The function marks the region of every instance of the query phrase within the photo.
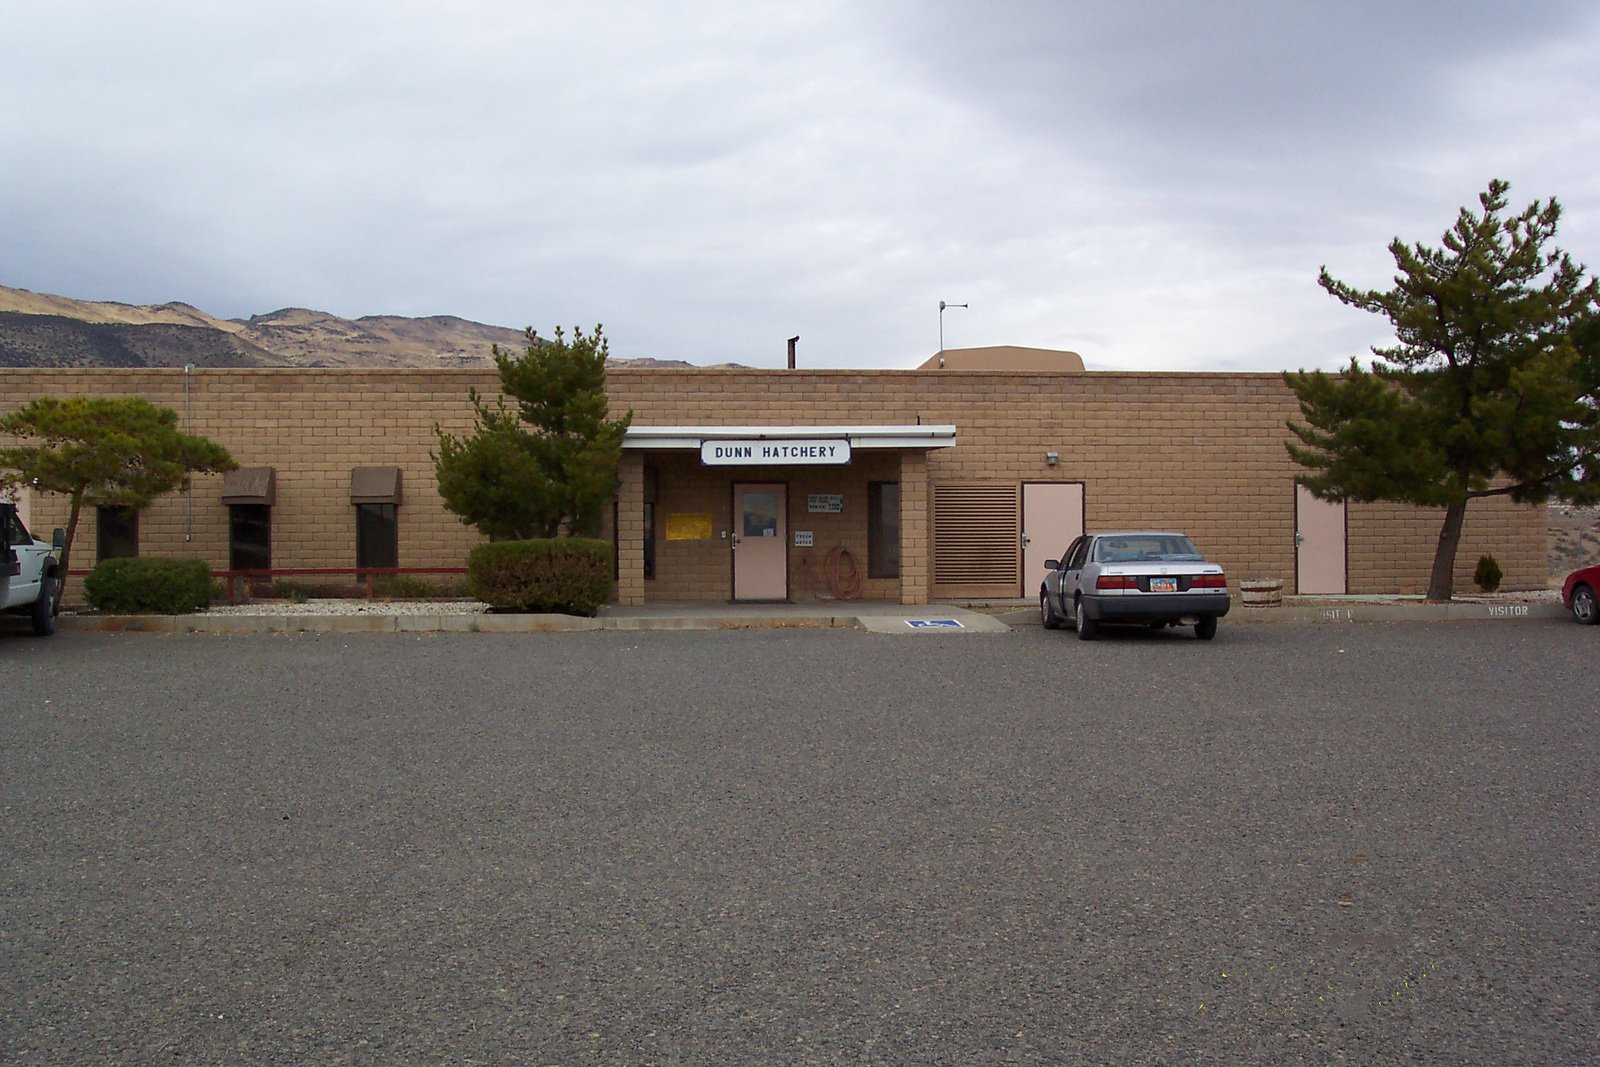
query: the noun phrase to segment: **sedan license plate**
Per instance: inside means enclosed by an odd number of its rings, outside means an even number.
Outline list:
[[[1150,592],[1155,593],[1172,593],[1178,591],[1177,579],[1170,577],[1152,577],[1150,581]]]

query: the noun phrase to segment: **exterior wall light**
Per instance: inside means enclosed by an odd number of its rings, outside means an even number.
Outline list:
[[[1048,466],[1055,467],[1059,461],[1059,453],[1055,451],[1047,451],[1045,454],[1045,459]]]

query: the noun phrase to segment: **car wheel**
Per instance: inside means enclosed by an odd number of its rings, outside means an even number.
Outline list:
[[[1596,592],[1589,585],[1579,584],[1573,591],[1571,601],[1572,613],[1577,622],[1588,625],[1600,622],[1600,604],[1597,604]]]
[[[1216,617],[1202,617],[1195,623],[1195,636],[1201,640],[1211,640],[1216,635],[1218,623]]]
[[[1041,623],[1044,628],[1050,630],[1058,629],[1061,625],[1061,619],[1056,613],[1046,591],[1041,590],[1040,599]]]
[[[1076,627],[1078,638],[1083,641],[1093,640],[1097,636],[1099,628],[1098,622],[1084,613],[1080,601],[1076,607]]]
[[[48,636],[56,633],[61,587],[60,579],[53,575],[46,575],[41,581],[40,595],[31,608],[31,618],[33,633],[38,636]]]

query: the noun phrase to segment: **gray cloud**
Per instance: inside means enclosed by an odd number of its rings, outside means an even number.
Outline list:
[[[1560,195],[1568,210],[1561,243],[1592,263],[1600,233],[1599,19],[1586,4],[1045,3],[856,5],[545,3],[276,4],[234,9],[181,2],[120,8],[64,0],[14,12],[0,44],[0,92],[29,104],[0,113],[0,283],[138,303],[182,299],[227,316],[303,304],[349,315],[452,313],[510,326],[605,322],[619,354],[781,365],[784,337],[800,332],[803,364],[910,367],[936,348],[939,299],[973,304],[944,318],[949,345],[1012,343],[1077,348],[1093,367],[1261,369],[1342,363],[1382,334],[1314,286],[1319,264],[1364,285],[1384,282],[1390,236],[1433,241],[1493,175],[1512,179],[1514,198]]]

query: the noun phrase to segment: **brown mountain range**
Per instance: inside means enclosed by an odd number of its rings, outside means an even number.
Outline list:
[[[491,366],[493,345],[515,353],[526,347],[522,330],[487,325],[453,316],[367,316],[351,320],[315,310],[288,308],[244,319],[218,319],[190,305],[178,302],[149,306],[90,301],[0,286],[0,367],[184,367],[349,367],[446,368]],[[691,366],[683,361],[613,358],[610,363],[617,366]]]

